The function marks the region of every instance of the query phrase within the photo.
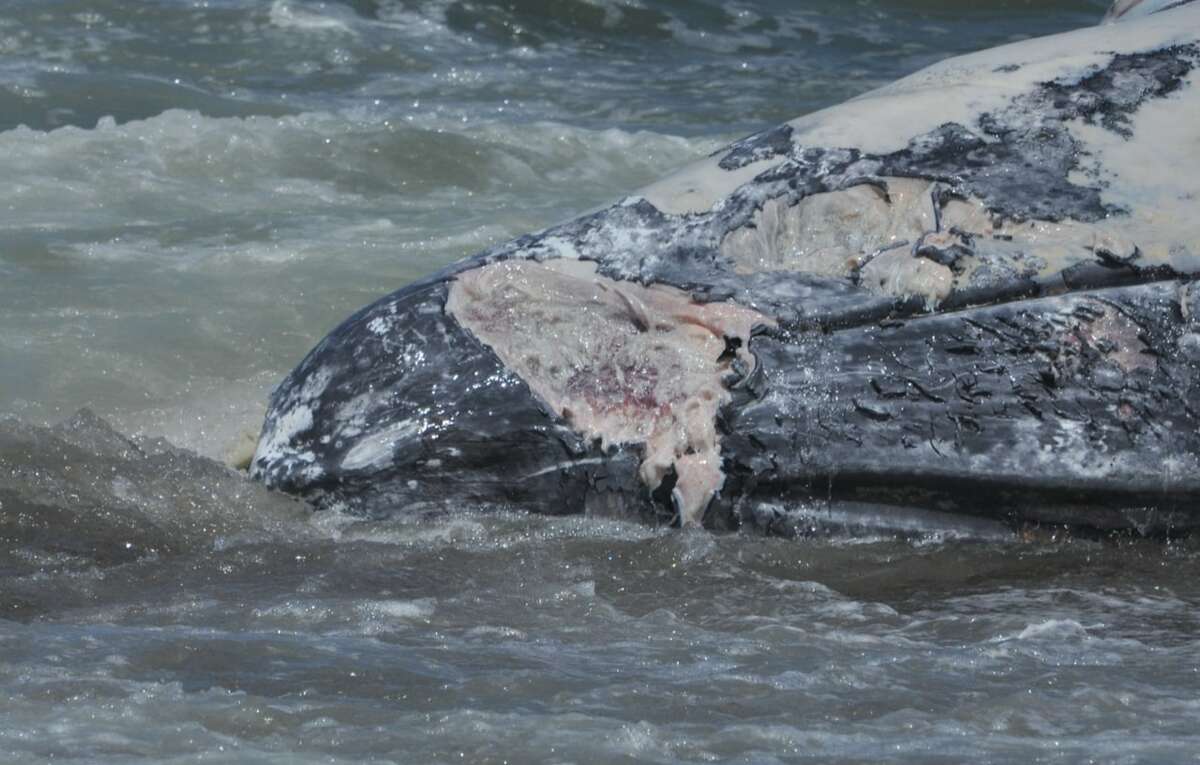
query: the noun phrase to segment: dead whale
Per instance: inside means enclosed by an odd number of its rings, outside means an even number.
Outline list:
[[[321,341],[273,393],[250,473],[269,486],[370,518],[484,504],[557,514],[636,515],[658,521],[793,534],[856,529],[984,531],[1031,524],[1164,535],[1200,525],[1200,289],[1191,288],[1200,263],[1200,4],[1122,0],[1110,12],[1111,24],[951,59],[854,100],[751,136],[599,212],[491,249],[389,295],[358,312]]]

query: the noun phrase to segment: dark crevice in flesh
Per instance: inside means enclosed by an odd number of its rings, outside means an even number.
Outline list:
[[[792,150],[793,128],[786,123],[748,136],[717,152],[724,154],[718,164],[721,169],[728,171],[736,170],[757,161],[787,154]]]
[[[670,467],[658,487],[651,492],[651,497],[654,509],[654,517],[658,524],[678,527],[682,524],[680,514],[675,506],[672,494],[678,482],[678,475],[674,467]]]

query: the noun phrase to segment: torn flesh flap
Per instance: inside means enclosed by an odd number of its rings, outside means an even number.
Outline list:
[[[710,501],[724,484],[716,419],[719,409],[731,400],[728,379],[750,373],[756,361],[747,346],[753,327],[775,323],[756,311],[731,303],[697,303],[683,290],[663,285],[642,286],[597,275],[595,263],[571,260],[504,261],[462,273],[451,287],[445,311],[498,355],[552,411],[585,436],[599,440],[604,448],[620,443],[643,446],[640,478],[650,491],[658,489],[673,471],[676,480],[671,495],[682,524],[699,524]]]

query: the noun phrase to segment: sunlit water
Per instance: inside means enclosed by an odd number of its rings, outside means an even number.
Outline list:
[[[575,0],[462,0],[0,2],[0,413],[0,643],[0,761],[153,762],[881,762],[1183,762],[1200,752],[1200,549],[1193,543],[794,541],[675,531],[622,523],[462,511],[445,517],[362,524],[268,494],[218,463],[258,426],[267,392],[328,329],[361,305],[449,261],[604,203],[752,130],[848,98],[948,55],[1096,22],[1104,0],[742,2]]]

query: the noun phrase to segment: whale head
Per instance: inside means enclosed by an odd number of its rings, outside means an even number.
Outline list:
[[[465,505],[517,505],[549,513],[660,514],[697,524],[724,482],[717,422],[719,410],[733,400],[732,388],[752,373],[755,358],[746,350],[753,328],[772,325],[770,318],[731,303],[697,303],[682,289],[619,282],[596,273],[596,263],[562,259],[545,262],[516,259],[466,269],[447,279],[405,289],[365,309],[338,328],[276,390],[251,469],[254,476],[274,487],[368,516]]]

